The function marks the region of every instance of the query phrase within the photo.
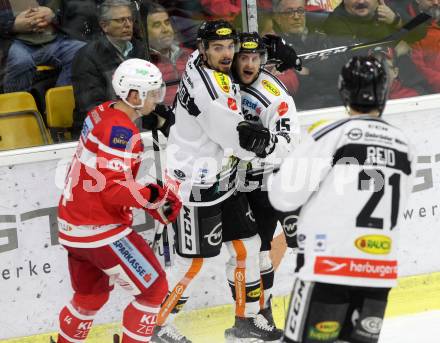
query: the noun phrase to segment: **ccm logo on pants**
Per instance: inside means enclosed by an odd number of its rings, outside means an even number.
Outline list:
[[[310,299],[311,294],[313,289],[313,283],[307,282],[297,278],[295,281],[291,297],[287,320],[286,319],[285,336],[289,339],[295,341],[300,341],[303,333],[305,321],[307,316]]]
[[[200,251],[199,244],[198,233],[197,208],[192,207],[182,206],[182,209],[178,218],[177,225],[178,234],[179,238],[179,249],[182,253],[187,254],[198,254]]]

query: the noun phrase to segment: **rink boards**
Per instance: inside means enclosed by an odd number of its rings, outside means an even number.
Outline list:
[[[0,300],[0,342],[49,342],[45,333],[56,331],[58,311],[69,298],[71,292],[68,278],[65,252],[58,244],[56,233],[56,207],[63,183],[65,171],[77,143],[66,143],[60,145],[0,153]],[[417,148],[416,185],[402,223],[400,283],[398,288],[392,293],[387,315],[391,317],[440,308],[440,274],[436,274],[440,265],[439,237],[440,189],[440,123],[438,111],[440,104],[440,96],[428,96],[390,102],[384,118],[405,130]],[[177,324],[197,342],[221,342],[224,329],[232,324],[233,312],[231,305],[230,292],[226,283],[223,266],[227,256],[223,253],[208,266],[208,271],[201,279],[202,291],[192,297],[187,313],[179,318]],[[111,342],[111,334],[118,329],[122,310],[130,298],[117,289],[111,299],[97,318],[95,327],[88,342]],[[286,297],[289,293],[292,277],[292,253],[284,250],[281,236],[274,252],[277,260],[283,259],[277,273],[275,291],[277,295],[275,316],[280,326],[284,318]],[[317,120],[328,118],[340,118],[344,116],[342,107],[324,110],[301,113],[301,123],[304,129]],[[136,212],[135,221],[137,228],[146,239],[151,237],[153,223],[141,212]],[[143,180],[155,178],[151,145],[148,134],[144,141],[151,154],[146,156]],[[10,339],[8,338],[30,336],[31,338]]]

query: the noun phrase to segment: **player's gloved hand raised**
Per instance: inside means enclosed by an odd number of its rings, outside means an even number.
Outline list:
[[[165,136],[168,137],[170,127],[175,123],[175,116],[172,107],[162,104],[157,104],[154,110],[148,115],[142,117],[142,128],[146,130],[152,130],[157,128],[160,129]]]
[[[302,64],[301,60],[297,55],[294,49],[290,46],[279,36],[272,34],[265,34],[262,39],[267,48],[268,52],[268,60],[277,60],[282,61],[275,67],[280,73],[288,69],[293,68],[299,71],[303,70],[302,69]]]
[[[149,203],[144,207],[145,211],[151,215],[155,219],[159,221],[163,224],[168,224],[175,221],[180,211],[182,204],[179,198],[169,189],[163,188],[156,184],[150,184],[146,186],[150,191],[150,196]]]
[[[175,124],[175,115],[172,107],[162,104],[158,104],[152,113],[157,114],[155,115],[159,117],[159,128],[166,137],[168,137],[170,127]]]
[[[271,152],[272,152],[277,141],[276,135],[272,134],[267,128],[265,128],[259,124],[257,124],[245,121],[243,121],[238,124],[237,129],[239,136],[239,142],[241,147],[246,150],[254,152],[257,156],[263,158],[267,156]]]

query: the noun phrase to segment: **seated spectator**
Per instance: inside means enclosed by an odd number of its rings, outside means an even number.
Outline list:
[[[299,89],[294,95],[296,105],[299,110],[303,110],[324,107],[336,106],[340,104],[340,99],[335,87],[337,80],[337,74],[334,69],[333,63],[330,59],[322,59],[311,62],[303,61],[303,69],[297,73],[299,81]],[[293,47],[298,54],[301,54],[324,49],[328,47],[327,39],[325,35],[321,33],[309,30],[306,25],[305,8],[305,0],[281,0],[275,5],[274,26],[275,32],[285,39],[287,43]]]
[[[72,82],[75,98],[75,102],[76,106],[74,115],[73,136],[76,137],[80,131],[87,112],[96,106],[115,97],[111,83],[113,72],[122,61],[132,58],[146,58],[146,48],[144,44],[137,40],[133,39],[133,18],[131,4],[130,0],[105,0],[99,8],[99,25],[104,33],[96,39],[90,42],[79,51],[73,62],[72,73]]]
[[[396,51],[392,48],[384,48],[378,47],[369,52],[370,54],[380,61],[384,66],[386,66],[389,78],[389,99],[399,99],[416,96],[420,95],[418,91],[412,88],[405,86],[402,81],[399,77],[399,69],[396,65],[397,62],[396,57]]]
[[[297,76],[294,70],[289,69],[281,73],[276,70],[275,65],[266,65],[265,69],[269,71],[280,79],[289,91],[292,96],[294,96],[298,90],[299,86],[299,81]],[[274,27],[272,16],[267,14],[259,14],[259,22],[260,36],[264,36],[266,34],[276,34]]]
[[[60,21],[64,30],[70,37],[84,41],[90,41],[96,38],[101,32],[98,22],[98,6],[103,0],[62,0],[60,8]]]
[[[54,66],[60,69],[56,85],[61,86],[71,84],[71,68],[72,60],[76,53],[85,43],[70,39],[59,31],[55,15],[58,10],[57,2],[52,2],[46,6],[47,1],[41,0],[26,0],[16,1],[2,0],[0,7],[0,38],[9,39],[11,44],[7,53],[3,52],[6,57],[3,85],[4,92],[30,91],[35,74],[37,65],[46,64]]]
[[[180,80],[181,75],[185,69],[186,63],[192,51],[179,45],[176,40],[175,33],[171,24],[169,16],[165,8],[158,4],[153,3],[148,6],[147,25],[151,61],[161,70],[165,82],[175,82]],[[177,82],[176,84],[167,86],[167,90],[164,103],[168,105],[172,105],[177,91]]]
[[[440,1],[420,0],[412,1],[412,2],[408,7],[408,12],[412,17],[421,12],[429,13],[433,18],[433,19],[428,25],[425,37],[412,45],[412,60],[419,72],[423,75],[430,87],[430,90],[437,93],[440,92],[440,28],[439,24],[440,16]]]

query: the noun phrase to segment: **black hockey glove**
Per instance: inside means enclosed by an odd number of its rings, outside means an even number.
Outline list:
[[[172,108],[163,104],[158,104],[155,108],[150,115],[144,116],[142,118],[142,125],[143,129],[150,130],[157,128],[160,122],[158,116],[166,121],[161,125],[160,129],[163,134],[168,137],[170,127],[175,123],[175,116]]]
[[[239,142],[241,147],[246,150],[254,152],[258,157],[264,158],[273,151],[276,143],[277,139],[275,135],[270,133],[268,129],[263,127],[260,125],[245,121],[243,121],[238,124],[237,129],[239,136]]]
[[[280,73],[288,69],[293,68],[299,71],[302,70],[302,64],[301,60],[297,55],[294,49],[290,46],[279,36],[272,34],[267,34],[262,38],[268,50],[268,60],[277,60],[282,61],[275,67]]]

